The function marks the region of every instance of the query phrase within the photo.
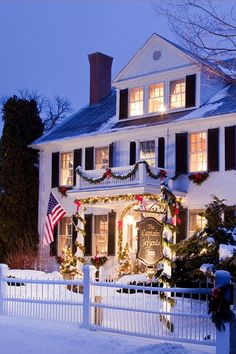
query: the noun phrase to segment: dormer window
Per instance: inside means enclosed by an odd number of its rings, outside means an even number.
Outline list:
[[[164,82],[160,82],[162,83],[152,84],[149,87],[149,96],[148,109],[149,113],[161,111],[163,109],[164,105]]]
[[[144,88],[142,87],[135,87],[137,88],[133,88],[129,89],[129,116],[135,116],[142,115],[143,113],[144,92]]]
[[[184,108],[186,104],[186,84],[185,79],[181,79],[179,80],[175,80],[170,82],[170,109],[173,109]]]

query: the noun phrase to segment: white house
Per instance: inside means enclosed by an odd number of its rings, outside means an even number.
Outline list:
[[[213,195],[226,200],[229,205],[236,205],[236,85],[230,82],[230,78],[206,62],[202,62],[184,49],[154,33],[115,78],[111,83],[111,72],[112,58],[102,53],[89,54],[90,68],[90,103],[31,145],[40,151],[39,233],[42,238],[50,190],[68,212],[54,232],[54,241],[46,251],[49,257],[60,255],[66,244],[76,251],[75,240],[77,235],[70,218],[76,211],[75,199],[80,200],[82,204],[80,208],[86,207],[85,216],[86,222],[84,243],[86,256],[104,255],[115,261],[119,252],[119,247],[126,245],[133,265],[137,255],[138,240],[136,222],[140,221],[143,215],[135,207],[141,196],[147,209],[154,203],[147,196],[160,196],[160,178],[152,178],[161,170],[165,170],[168,176],[178,175],[177,179],[170,181],[175,195],[181,198],[184,207],[179,216],[182,221],[175,242],[187,237],[206,222],[198,213],[211,200]],[[207,177],[206,171],[210,175],[200,186],[195,184],[188,178],[190,174],[195,174],[195,178]],[[58,190],[60,186],[68,186],[67,197],[62,197]],[[141,163],[136,166],[135,173],[127,177],[136,162],[144,159],[149,164]],[[122,228],[122,241],[118,238]],[[74,170],[80,165],[79,174]],[[152,213],[154,218],[159,218],[158,214]],[[153,174],[147,173],[146,165]],[[111,172],[115,175],[121,178],[113,178]],[[99,182],[95,179],[103,176]]]

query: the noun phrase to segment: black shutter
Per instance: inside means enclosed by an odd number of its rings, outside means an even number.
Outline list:
[[[50,256],[57,256],[58,254],[58,225],[59,224],[55,225],[53,233],[54,237],[53,243],[52,241],[50,244]]]
[[[224,219],[225,223],[229,225],[230,226],[236,225],[236,206],[230,206],[232,207],[227,207],[224,212]]]
[[[56,153],[52,153],[52,162],[51,169],[52,167],[51,176],[51,188],[59,187],[59,159],[60,153],[58,152],[54,152]]]
[[[186,107],[194,107],[196,104],[196,74],[192,75],[186,76]]]
[[[112,212],[108,213],[108,256],[113,256],[115,255],[116,237],[116,214],[114,211],[110,211]]]
[[[188,210],[187,208],[183,208],[182,210],[181,208],[178,216],[180,219],[181,220],[181,224],[178,225],[178,231],[176,235],[176,243],[177,243],[187,238],[187,224]]]
[[[89,147],[85,148],[85,170],[93,170],[94,168],[94,147]]]
[[[186,174],[188,171],[188,133],[177,133],[176,136],[176,144],[175,153],[176,169],[176,173],[181,174]]]
[[[86,221],[85,228],[85,235],[84,240],[85,252],[85,256],[91,256],[92,254],[92,230],[93,224],[92,222],[93,218],[93,214],[85,214],[85,223]]]
[[[113,148],[114,144],[112,143],[110,144],[109,145],[109,167],[113,167]]]
[[[120,90],[120,97],[119,114],[119,119],[127,119],[128,117],[128,89],[123,89],[125,90]]]
[[[136,142],[132,141],[134,142],[130,142],[130,165],[134,165],[136,162]]]
[[[79,165],[80,167],[82,163],[82,149],[77,149],[75,150],[74,151],[73,169],[73,184],[75,187],[76,183],[76,169]]]
[[[75,243],[76,243],[77,235],[77,233],[75,225],[77,225],[78,220],[77,219],[74,215],[73,217],[72,232],[72,254],[74,255],[76,253],[77,249],[77,247]]]
[[[236,168],[236,126],[232,126],[228,127],[225,127],[225,170],[235,170]]]
[[[158,139],[158,167],[161,168],[165,168],[165,141],[164,137],[162,137]]]
[[[208,171],[219,171],[219,128],[214,128],[216,129],[208,129]]]

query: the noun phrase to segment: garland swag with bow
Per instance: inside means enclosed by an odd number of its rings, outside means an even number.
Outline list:
[[[167,172],[163,169],[159,169],[161,170],[157,173],[159,174],[154,174],[151,170],[150,166],[147,161],[143,160],[139,160],[141,161],[136,162],[134,166],[128,173],[124,174],[116,174],[109,168],[107,168],[103,174],[99,177],[95,178],[90,177],[82,171],[81,167],[79,165],[76,169],[76,173],[82,178],[86,181],[92,184],[96,184],[101,182],[108,178],[108,179],[112,177],[112,178],[121,180],[125,180],[135,175],[138,169],[140,164],[145,164],[146,171],[147,175],[151,177],[153,179],[163,179],[167,177]],[[178,176],[177,174],[168,178],[171,178],[169,179],[176,180]]]

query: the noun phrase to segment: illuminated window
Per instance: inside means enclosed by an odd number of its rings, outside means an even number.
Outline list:
[[[94,227],[95,247],[95,254],[98,255],[102,256],[107,255],[108,249],[108,219],[107,215],[95,215],[94,218]]]
[[[201,133],[196,133],[190,134],[190,139],[189,147],[190,151],[189,162],[190,166],[189,167],[190,172],[194,172],[205,171],[207,170],[207,136],[206,132],[199,132]]]
[[[61,256],[62,254],[63,249],[66,247],[68,247],[72,249],[72,223],[70,218],[68,217],[63,217],[60,222],[59,225],[59,229],[58,248],[58,255]]]
[[[132,116],[142,115],[143,113],[143,107],[144,91],[143,87],[136,87],[138,88],[133,88],[129,89],[129,115]]]
[[[170,84],[170,108],[173,109],[185,107],[185,94],[186,88],[185,79],[182,79],[180,80],[171,81]]]
[[[156,83],[158,84],[153,84],[149,86],[149,113],[153,112],[157,112],[164,109],[164,83]]]
[[[61,153],[60,175],[60,185],[62,186],[66,185],[67,186],[72,186],[73,184],[73,153],[71,152],[67,153]]]
[[[194,233],[195,232],[202,229],[206,226],[206,222],[207,222],[206,218],[200,215],[198,215],[204,211],[203,209],[194,209],[189,211],[189,236],[192,236]]]
[[[153,140],[149,141],[145,141],[140,143],[140,159],[142,160],[146,160],[151,166],[155,166],[155,141]]]
[[[95,148],[95,169],[105,169],[109,167],[109,151],[108,147],[98,147],[100,148]]]

